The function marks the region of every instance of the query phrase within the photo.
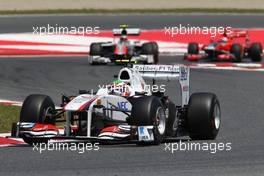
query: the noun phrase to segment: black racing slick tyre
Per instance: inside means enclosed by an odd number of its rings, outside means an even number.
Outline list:
[[[159,98],[152,96],[142,96],[144,97],[136,98],[134,101],[132,106],[131,117],[131,125],[140,126],[154,126],[153,132],[154,138],[154,142],[149,143],[145,142],[139,144],[152,144],[156,145],[160,144],[163,140],[165,135],[166,125],[166,119],[165,110]]]
[[[154,64],[158,64],[159,60],[159,48],[157,43],[155,42],[150,42],[152,45],[153,54],[154,60]]]
[[[153,54],[153,45],[150,43],[144,43],[142,46],[142,54],[151,55]]]
[[[262,52],[263,49],[261,43],[254,43],[250,46],[249,51],[249,57],[250,57],[252,61],[257,62],[261,61],[262,59],[262,54],[263,50]]]
[[[159,48],[157,43],[155,42],[150,42],[150,43],[152,46],[152,53],[154,54],[158,54],[159,52]]]
[[[220,126],[221,121],[221,117],[220,104],[215,94],[209,93],[195,93],[191,95],[188,106],[187,113],[187,124],[190,138],[193,140],[211,140],[215,139],[218,133]]]
[[[176,123],[175,125],[176,113],[176,108],[175,104],[171,101],[169,100],[167,104],[166,105],[166,111],[165,111],[167,119],[166,122],[166,131],[165,135],[169,137],[175,136],[177,131],[177,129],[175,128],[177,125]]]
[[[230,49],[230,53],[234,55],[235,59],[234,61],[239,62],[241,62],[242,58],[242,54],[243,56],[242,52],[242,48],[240,44],[236,43],[232,45]]]
[[[101,43],[92,43],[90,46],[90,55],[93,56],[102,55],[102,48]]]
[[[150,55],[154,55],[159,53],[159,48],[157,43],[155,42],[147,42],[149,43],[144,43],[142,46],[142,54]]]
[[[193,42],[188,44],[188,49],[187,50],[188,54],[199,54],[199,47],[198,43]]]
[[[27,97],[23,103],[20,114],[20,122],[43,123],[41,124],[52,124],[54,123],[54,119],[51,118],[51,112],[55,110],[55,106],[52,100],[49,96],[45,95],[37,94],[32,94]]]
[[[154,62],[153,63],[153,64],[157,64],[159,61],[159,48],[157,43],[155,42],[147,42],[149,43],[144,43],[142,46],[142,52],[140,53],[147,55],[153,55]]]

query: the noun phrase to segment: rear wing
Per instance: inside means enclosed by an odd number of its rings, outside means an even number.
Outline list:
[[[135,28],[129,28],[127,29],[122,28],[118,29],[113,29],[113,32],[114,36],[118,36],[122,35],[122,31],[125,30],[126,30],[126,35],[135,36],[139,36],[141,31],[139,30],[141,29]]]
[[[133,69],[138,71],[142,77],[147,79],[162,80],[168,80],[166,81],[173,80],[178,80],[180,84],[181,88],[182,100],[182,106],[187,105],[189,100],[189,83],[190,71],[189,67],[182,65],[133,65]]]
[[[248,37],[248,31],[246,30],[236,30],[232,31],[230,34],[226,35],[231,38],[239,38]]]

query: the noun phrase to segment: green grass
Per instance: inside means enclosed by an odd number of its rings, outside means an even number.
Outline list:
[[[20,110],[21,108],[17,106],[5,105],[0,105],[0,132],[9,132],[11,131],[11,127],[13,122],[17,122],[19,117]]]
[[[171,9],[65,9],[45,10],[0,10],[0,14],[65,14],[88,13],[86,14],[101,13],[264,13],[264,9],[247,9],[227,8],[179,8],[173,9],[175,8]]]

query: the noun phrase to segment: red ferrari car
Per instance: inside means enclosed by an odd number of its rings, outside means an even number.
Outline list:
[[[207,45],[203,45],[199,47],[199,44],[193,42],[188,44],[188,51],[189,52],[184,55],[184,59],[191,61],[197,61],[203,59],[208,59],[212,61],[230,61],[241,62],[243,58],[249,57],[253,61],[257,62],[262,60],[262,55],[263,51],[261,43],[257,42],[253,43],[250,42],[250,37],[249,39],[248,31],[234,31],[230,34],[228,34],[224,33],[221,39],[221,40],[216,41],[212,41],[208,44]],[[238,38],[245,38],[245,42],[243,43],[236,42]]]

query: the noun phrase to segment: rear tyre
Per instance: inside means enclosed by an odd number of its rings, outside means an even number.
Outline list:
[[[149,43],[144,43],[142,46],[142,54],[149,55],[153,55],[154,62],[152,63],[157,64],[159,61],[159,48],[157,43],[155,42],[147,42]]]
[[[153,125],[154,127],[153,132],[154,138],[154,142],[141,142],[138,144],[152,144],[156,145],[160,144],[163,140],[165,135],[166,125],[166,119],[164,107],[162,105],[161,101],[157,97],[151,96],[142,96],[144,97],[136,98],[133,102],[133,103],[131,115],[131,122],[130,120],[131,125],[140,126],[146,126]]]
[[[199,54],[199,47],[198,43],[193,42],[188,44],[188,49],[187,50],[188,54]]]
[[[159,60],[159,48],[157,43],[155,42],[149,42],[152,43],[153,54],[154,60],[154,64],[158,64]]]
[[[262,59],[262,55],[263,49],[261,43],[254,43],[250,46],[249,51],[249,57],[250,57],[252,61],[257,62],[261,61]]]
[[[155,42],[150,42],[152,45],[153,54],[158,54],[159,52],[159,48],[157,43]]]
[[[102,48],[101,43],[92,43],[90,46],[90,55],[93,56],[98,55],[96,56],[101,55],[102,55]]]
[[[209,93],[195,93],[191,95],[188,106],[187,113],[187,124],[189,132],[189,135],[192,140],[211,140],[215,139],[218,133],[220,126],[221,120],[221,116],[220,105],[218,100],[215,94]]]
[[[235,59],[234,61],[239,62],[241,62],[242,58],[242,48],[240,44],[236,43],[232,45],[230,51],[230,53],[234,55]]]
[[[149,42],[150,43],[144,43],[142,46],[142,54],[151,55],[153,54],[153,44]]]

